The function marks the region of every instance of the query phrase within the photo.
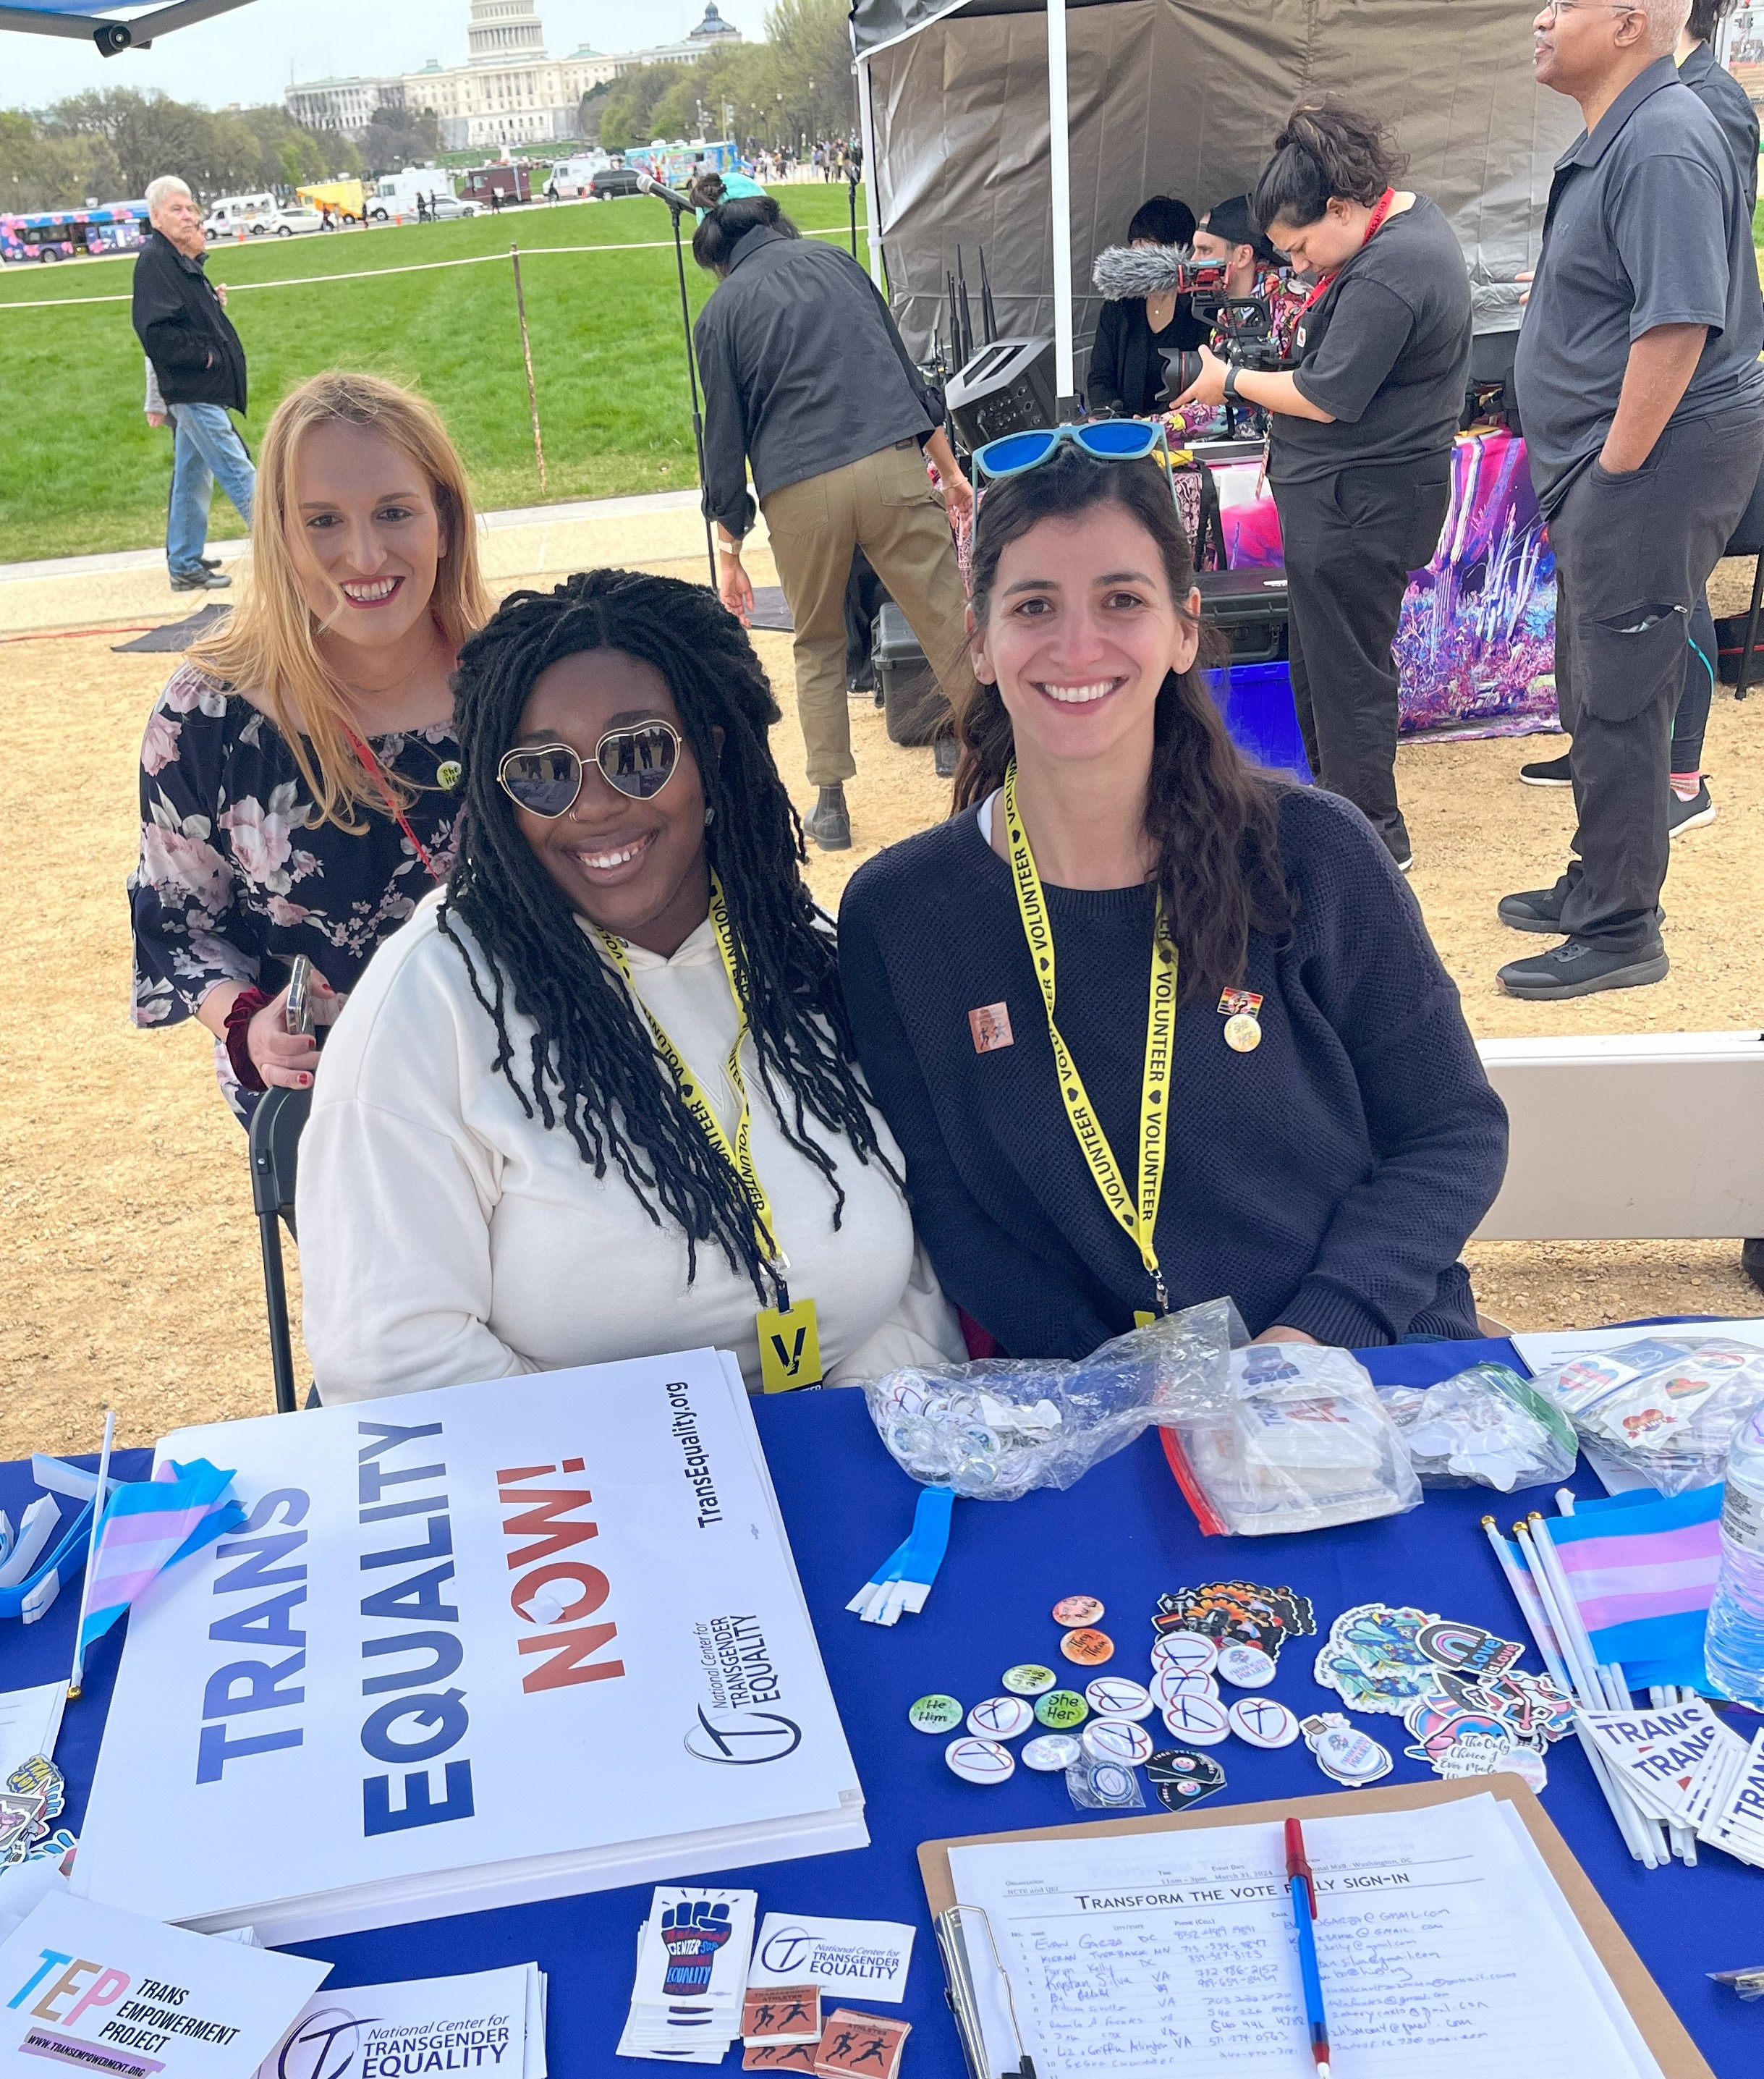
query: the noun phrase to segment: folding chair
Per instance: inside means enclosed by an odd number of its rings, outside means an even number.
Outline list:
[[[297,1406],[279,1224],[285,1220],[291,1235],[296,1235],[294,1212],[299,1140],[311,1110],[311,1090],[277,1086],[264,1094],[252,1116],[248,1133],[253,1200],[259,1225],[277,1412],[295,1412]]]

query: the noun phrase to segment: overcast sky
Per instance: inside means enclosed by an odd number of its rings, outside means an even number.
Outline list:
[[[150,50],[102,58],[90,41],[0,31],[0,105],[35,107],[92,86],[156,87],[173,97],[213,105],[279,102],[290,80],[415,70],[432,56],[448,65],[466,59],[467,0],[249,0],[234,11],[160,38]],[[550,54],[566,55],[583,41],[607,52],[677,40],[702,19],[702,0],[658,0],[639,10],[612,0],[536,0]],[[763,34],[764,0],[719,0],[720,12],[750,36]]]

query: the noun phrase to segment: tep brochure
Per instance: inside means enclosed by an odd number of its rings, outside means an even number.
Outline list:
[[[1018,2033],[1039,2078],[1239,2079],[1248,2073],[1300,2079],[1311,2071],[1281,1823],[951,1845],[949,1876],[964,1913],[984,1912],[1009,1985],[1009,2002],[978,1928],[964,1935],[979,2025],[995,2073],[1017,2068]],[[1366,2079],[1661,2079],[1660,2068],[1514,1805],[1485,1793],[1449,1804],[1305,1820],[1304,1837],[1318,1891],[1315,1939],[1334,2067]]]
[[[259,2069],[257,2079],[395,2079],[395,2076],[469,2072],[487,2079],[547,2079],[545,2037],[546,1977],[534,1964],[453,1977],[320,1991],[282,2033]]]
[[[216,1940],[58,1892],[45,1897],[0,1946],[0,2056],[23,2072],[83,2073],[115,2079],[248,2079],[332,1968],[328,1963],[267,1952],[236,1942]]]
[[[232,1469],[245,1525],[155,1582],[133,1606],[73,1879],[77,1893],[211,1931],[248,1924],[271,1944],[867,1844],[861,1792],[826,1678],[738,1366],[722,1353],[700,1350],[184,1430],[161,1441],[158,1462],[205,1457]]]

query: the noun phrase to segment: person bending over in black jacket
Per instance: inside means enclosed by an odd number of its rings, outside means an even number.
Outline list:
[[[703,212],[692,242],[695,261],[719,282],[695,323],[693,338],[704,392],[704,512],[717,528],[720,596],[745,624],[752,614],[753,588],[742,559],[742,543],[763,511],[781,587],[792,610],[798,709],[817,804],[805,827],[821,849],[846,850],[853,841],[843,784],[856,772],[851,748],[844,598],[859,548],[901,609],[952,705],[968,677],[965,596],[948,514],[969,510],[972,496],[943,426],[943,404],[918,372],[882,297],[853,258],[830,245],[802,238],[770,195],[727,196],[721,175],[710,172],[693,180],[690,199]],[[926,458],[936,466],[940,487],[933,489]]]
[[[1166,390],[1165,370],[1159,349],[1192,349],[1206,339],[1208,326],[1192,315],[1189,298],[1173,292],[1104,303],[1092,345],[1087,381],[1088,399],[1092,413],[1143,417],[1152,414]],[[1129,245],[1187,247],[1192,243],[1197,228],[1194,214],[1185,203],[1159,195],[1144,202],[1131,220],[1127,233]]]
[[[212,484],[218,479],[249,529],[255,492],[255,469],[228,410],[245,413],[247,400],[245,351],[225,311],[226,287],[209,282],[203,269],[206,236],[201,211],[186,183],[174,176],[161,176],[149,183],[145,194],[153,227],[136,258],[132,281],[132,322],[174,426],[173,472],[168,517],[167,558],[173,590],[222,589],[232,581],[203,557]]]

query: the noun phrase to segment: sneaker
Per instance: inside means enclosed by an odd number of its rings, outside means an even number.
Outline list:
[[[1407,876],[1411,873],[1414,863],[1413,855],[1411,853],[1394,861],[1398,871]]]
[[[211,558],[204,556],[199,559],[204,568],[211,570],[219,570],[221,567],[221,559],[218,558]]]
[[[174,592],[230,588],[232,579],[222,572],[203,567],[188,573],[172,573],[169,579],[170,588]]]
[[[1553,888],[1519,893],[1503,897],[1498,905],[1498,918],[1511,927],[1522,931],[1561,935],[1560,919],[1564,897]],[[1657,929],[1662,928],[1667,920],[1662,906],[1655,912]]]
[[[850,849],[852,843],[849,815],[841,784],[819,789],[817,807],[805,822],[807,833],[821,849],[830,851]]]
[[[1526,763],[1520,768],[1519,777],[1522,783],[1538,786],[1569,786],[1572,784],[1570,756],[1565,753],[1553,759]]]
[[[1669,837],[1674,840],[1688,831],[1707,826],[1716,819],[1717,810],[1705,782],[1700,783],[1696,796],[1687,801],[1673,791],[1669,805]]]
[[[1651,952],[1612,952],[1589,941],[1571,938],[1545,954],[1508,964],[1499,970],[1498,981],[1508,996],[1530,1000],[1563,1000],[1608,989],[1648,985],[1664,979],[1670,969],[1669,959],[1657,938]]]

